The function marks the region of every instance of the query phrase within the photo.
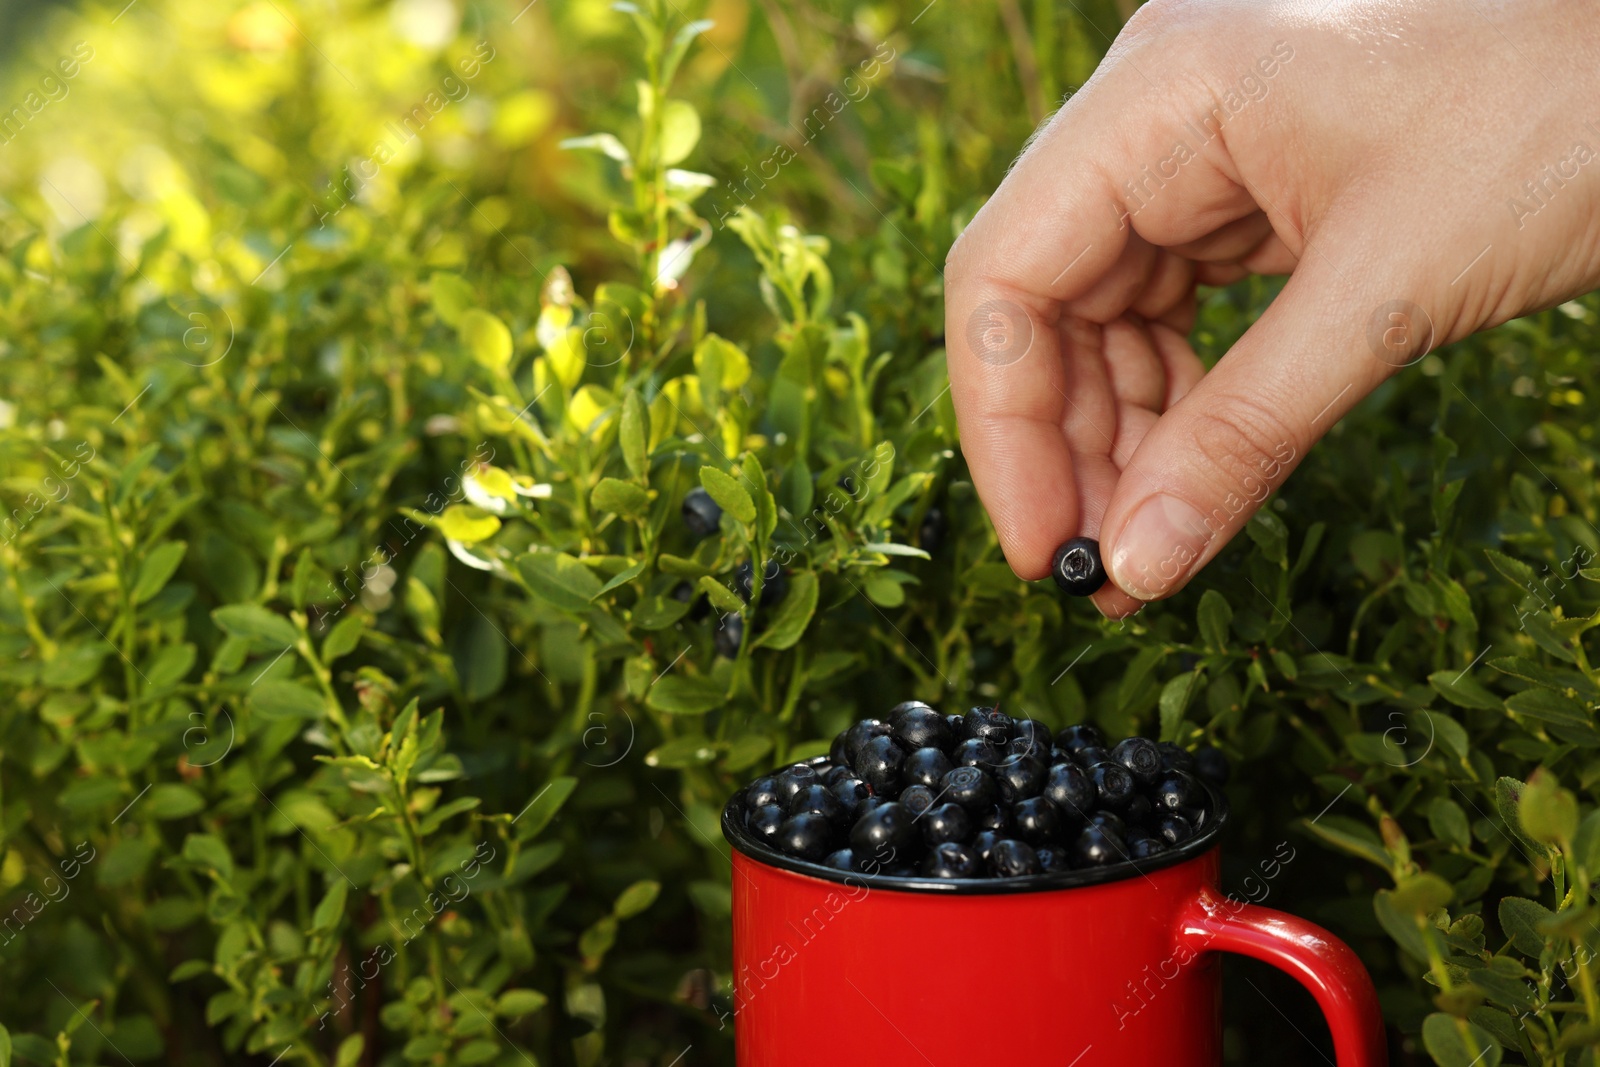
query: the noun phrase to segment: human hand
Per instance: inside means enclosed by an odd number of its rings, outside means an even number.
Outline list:
[[[1420,0],[1273,2],[1157,0],[1138,10],[1093,78],[1047,124],[951,250],[947,270],[947,358],[965,455],[1010,564],[1025,580],[1046,576],[1054,548],[1074,535],[1098,536],[1111,581],[1094,599],[1113,618],[1177,591],[1237,533],[1326,431],[1376,386],[1438,345],[1568,299],[1600,284],[1600,12],[1583,0],[1536,0],[1512,6]],[[1228,284],[1251,273],[1292,275],[1267,311],[1208,373],[1188,343],[1198,284]]]

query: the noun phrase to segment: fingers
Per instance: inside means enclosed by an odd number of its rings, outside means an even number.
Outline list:
[[[1143,601],[1172,595],[1225,545],[1297,465],[1313,442],[1383,379],[1388,368],[1367,351],[1361,316],[1348,309],[1367,305],[1350,293],[1351,283],[1308,261],[1298,270],[1268,310],[1208,375],[1194,383],[1145,436],[1125,466],[1104,518],[1103,552],[1112,581],[1123,591]],[[1179,379],[1190,373],[1173,336],[1157,336],[1158,345]]]
[[[1255,210],[1247,195],[1208,160],[1197,157],[1185,167],[1182,194],[1144,196],[1134,217],[1119,189],[1171,152],[1177,99],[1201,82],[1176,77],[1156,87],[1130,66],[1115,63],[1076,95],[1016,164],[1010,176],[960,237],[948,260],[946,300],[947,360],[964,453],[1009,563],[1026,580],[1045,576],[1055,547],[1081,532],[1083,495],[1074,472],[1073,450],[1097,428],[1109,442],[1116,438],[1115,411],[1101,410],[1116,393],[1072,374],[1100,356],[1085,328],[1114,320],[1143,296],[1153,317],[1184,325],[1190,317],[1191,268],[1149,243],[1152,233],[1169,240],[1194,240]]]

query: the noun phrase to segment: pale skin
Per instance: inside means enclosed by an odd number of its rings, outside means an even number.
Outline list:
[[[1046,124],[950,252],[946,275],[948,364],[964,452],[1009,564],[1025,580],[1046,577],[1054,548],[1072,536],[1097,537],[1112,580],[1093,600],[1111,618],[1177,592],[1228,543],[1325,433],[1380,383],[1438,346],[1600,287],[1600,13],[1591,0],[1328,0],[1155,0],[1138,10],[1093,78]],[[1227,284],[1253,273],[1290,275],[1280,296],[1208,373],[1189,343],[1197,284]],[[1492,421],[1496,397],[1471,397]]]

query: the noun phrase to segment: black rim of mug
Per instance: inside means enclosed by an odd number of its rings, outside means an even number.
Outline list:
[[[972,895],[1046,891],[1107,884],[1134,878],[1191,860],[1215,847],[1229,814],[1226,798],[1216,787],[1196,777],[1211,799],[1211,817],[1199,834],[1179,846],[1144,860],[1130,860],[1098,867],[1076,869],[1014,878],[935,879],[922,876],[904,877],[843,871],[781,853],[758,840],[742,825],[742,788],[724,807],[721,818],[722,834],[734,848],[758,863],[825,881],[907,892]],[[806,762],[820,766],[828,762],[824,756]]]

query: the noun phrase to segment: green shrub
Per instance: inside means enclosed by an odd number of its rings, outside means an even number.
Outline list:
[[[9,143],[0,189],[0,464],[0,974],[0,1064],[113,1062],[562,1063],[728,1061],[728,858],[715,818],[728,793],[760,766],[818,751],[843,723],[912,695],[952,707],[997,700],[1043,718],[1222,744],[1239,763],[1229,880],[1294,846],[1278,877],[1245,893],[1325,922],[1363,952],[1408,1049],[1442,1064],[1592,1062],[1596,1036],[1597,676],[1583,638],[1599,612],[1593,429],[1595,300],[1570,304],[1428,357],[1360,406],[1194,588],[1119,625],[1015,579],[1003,562],[960,459],[944,374],[939,262],[1047,100],[1084,80],[1117,22],[1111,8],[1004,3],[1000,14],[832,3],[750,22],[747,5],[668,5],[469,8],[452,43],[422,48],[391,15],[307,5],[265,4],[146,3],[119,18],[68,18],[37,38],[13,81],[16,98],[81,40],[93,51],[72,88]],[[1197,342],[1219,355],[1273,293],[1256,282],[1206,295]],[[1270,1047],[1248,984],[1229,991],[1240,1062],[1320,1062],[1306,1043]],[[782,568],[788,595],[754,613],[737,593],[739,566]],[[678,512],[694,485],[723,504],[720,532],[696,543]],[[715,652],[729,616],[746,634],[734,657]],[[921,532],[936,508],[949,527],[937,546]]]

